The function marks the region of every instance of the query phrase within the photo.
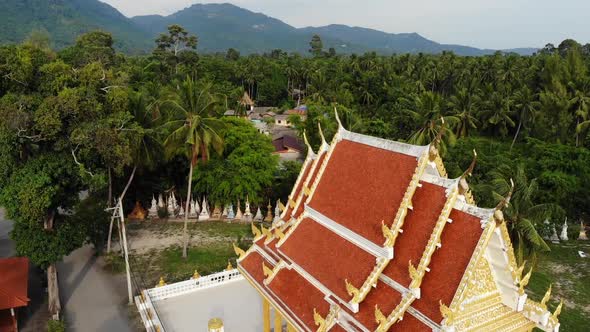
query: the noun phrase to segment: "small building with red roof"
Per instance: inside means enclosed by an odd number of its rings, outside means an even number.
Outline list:
[[[14,257],[8,258],[0,259],[0,332],[14,332],[18,331],[17,319],[18,309],[27,306],[29,302],[28,293],[28,280],[29,262],[28,258]]]

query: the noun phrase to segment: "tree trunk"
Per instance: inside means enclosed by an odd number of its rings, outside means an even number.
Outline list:
[[[135,165],[128,181],[120,198],[121,202],[122,202],[127,191],[134,178],[137,168]],[[114,220],[114,218],[111,218],[109,229],[107,244],[107,253],[111,253],[111,246],[112,232]],[[109,169],[109,182],[110,180],[110,167]],[[121,234],[118,238],[121,239]],[[110,191],[109,193],[109,197],[111,195]],[[119,234],[120,234],[120,230],[119,229]]]
[[[112,207],[112,174],[110,166],[108,169],[108,192],[107,207]]]
[[[57,272],[56,268],[55,263],[51,263],[47,270],[48,292],[48,308],[50,313],[54,319],[59,319],[59,314],[61,310],[61,306],[59,296],[59,289],[58,285]],[[55,211],[50,211],[44,222],[44,229],[49,232],[53,231],[55,214]]]
[[[187,252],[189,239],[188,230],[188,219],[189,213],[188,213],[190,205],[192,184],[192,178],[194,166],[194,162],[196,151],[193,147],[193,155],[191,159],[190,164],[188,180],[188,189],[186,199],[186,205],[184,218],[183,237],[183,251],[182,256],[185,260],[187,257]]]
[[[519,124],[511,145],[510,150],[511,151],[516,141],[518,136],[521,129],[522,123],[522,119],[520,119],[519,122]]]
[[[59,315],[61,310],[61,306],[59,296],[59,290],[58,283],[57,272],[55,264],[51,264],[47,269],[48,289],[48,301],[49,311],[53,318],[54,319],[59,319]]]

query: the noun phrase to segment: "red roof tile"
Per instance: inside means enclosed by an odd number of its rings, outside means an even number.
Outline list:
[[[277,249],[306,271],[340,298],[347,301],[353,298],[346,292],[345,278],[359,289],[376,265],[376,258],[362,249],[309,218],[305,218],[282,245]]]
[[[439,308],[439,299],[445,304],[450,305],[478,242],[481,237],[483,231],[480,224],[480,219],[464,212],[454,209],[449,216],[454,221],[446,225],[441,237],[442,247],[435,252],[429,266],[432,272],[426,273],[421,286],[421,299],[414,301],[412,306],[439,324],[443,320]]]
[[[376,287],[370,291],[364,301],[360,303],[359,312],[354,314],[347,309],[344,309],[358,321],[364,325],[369,330],[374,331],[378,326],[375,320],[375,306],[378,305],[380,309],[386,316],[394,310],[401,301],[402,295],[394,289],[381,281],[378,281]]]
[[[291,312],[297,316],[308,328],[315,330],[317,327],[314,322],[314,307],[322,317],[326,317],[330,309],[330,305],[324,300],[325,295],[294,270],[283,268],[277,274],[267,288],[289,308]]]
[[[241,262],[240,260],[239,264],[242,268],[247,271],[250,276],[261,286],[265,277],[263,272],[262,263],[264,262],[268,267],[272,269],[274,267],[273,264],[264,259],[262,255],[255,251],[251,251]]]
[[[394,250],[394,258],[388,265],[384,271],[383,274],[391,278],[406,287],[410,287],[411,279],[408,272],[408,262],[411,260],[414,265],[417,266],[421,258],[440,214],[446,201],[445,188],[429,183],[422,182],[422,187],[417,188],[412,201],[413,201],[414,210],[409,210],[404,222],[403,231],[398,238]]]
[[[16,308],[28,305],[28,276],[29,262],[28,258],[14,257],[10,258],[0,259],[0,310],[5,309]]]
[[[328,330],[331,332],[346,332],[346,330],[341,326],[337,324],[336,324],[330,329]]]
[[[354,142],[343,140],[336,145],[318,186],[309,205],[316,210],[353,231],[377,244],[382,245],[384,241],[381,229],[382,220],[391,225],[417,166],[417,157],[410,156]]]
[[[316,160],[314,164],[315,168],[309,175],[304,184],[310,189],[316,178],[318,174],[324,160],[327,154],[326,152],[322,152],[320,156]],[[302,200],[293,215],[294,218],[298,218],[303,212],[305,206],[305,202],[307,198],[302,190],[299,196],[304,196]]]
[[[431,328],[426,325],[409,313],[406,312],[404,316],[403,315],[403,320],[399,321],[390,328],[389,331],[401,331],[422,332],[431,332],[433,328]]]

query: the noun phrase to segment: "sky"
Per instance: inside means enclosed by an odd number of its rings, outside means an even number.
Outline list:
[[[501,49],[523,47],[541,47],[548,43],[559,44],[563,39],[572,38],[584,44],[590,42],[590,1],[586,0],[396,0],[237,0],[216,1],[175,0],[100,0],[113,6],[127,16],[155,14],[168,15],[196,3],[230,2],[235,5],[279,19],[295,27],[316,26],[331,24],[342,24],[371,28],[393,33],[416,32],[425,37],[440,43],[466,45],[480,48]]]

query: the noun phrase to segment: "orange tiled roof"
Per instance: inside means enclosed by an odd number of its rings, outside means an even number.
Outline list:
[[[387,225],[391,225],[413,174],[417,166],[418,158],[354,142],[343,140],[337,144],[333,151],[328,164],[317,188],[309,203],[311,207],[354,232],[375,243],[381,245],[384,241],[381,229],[381,223],[383,219]]]
[[[341,299],[348,301],[352,298],[347,294],[345,278],[354,285],[362,285],[368,275],[375,265],[375,257],[362,249],[326,228],[310,218],[305,218],[294,230],[289,237],[278,249],[298,265],[305,269],[309,274],[320,282]]]
[[[446,201],[445,188],[421,181],[422,187],[417,189],[413,199],[414,210],[409,212],[406,217],[403,229],[404,233],[399,238],[395,246],[395,257],[385,269],[382,273],[405,287],[409,287],[411,280],[408,271],[408,264],[410,260],[414,265],[418,264],[439,216]]]
[[[28,294],[28,272],[29,262],[27,258],[15,257],[9,258],[0,259],[0,310],[27,306],[29,301]]]
[[[246,272],[246,277],[273,300],[290,320],[298,324],[297,328],[307,331],[316,331],[313,316],[314,308],[325,319],[330,311],[330,306],[341,311],[337,322],[331,321],[330,331],[343,331],[349,326],[362,326],[365,330],[387,329],[401,331],[430,331],[443,323],[439,301],[450,307],[471,261],[483,251],[475,249],[484,239],[481,218],[490,223],[492,210],[484,210],[467,204],[463,195],[459,203],[457,180],[442,179],[440,167],[435,163],[426,163],[428,149],[347,132],[341,126],[331,146],[322,149],[316,157],[311,150],[290,196],[292,201],[281,217],[289,224],[277,233],[271,230],[272,239],[258,238],[255,245],[268,256],[280,263],[265,285],[261,263],[266,259],[253,250],[237,262],[239,267]],[[375,311],[376,305],[384,316],[401,314],[402,320],[396,321],[393,315],[380,325],[376,322]],[[409,269],[409,261],[425,273],[418,278]],[[402,231],[393,235],[386,232],[396,230],[399,224]],[[386,242],[386,236],[397,236],[396,241]],[[312,192],[308,198],[304,191],[304,186]],[[409,201],[413,207],[403,214]],[[387,226],[384,232],[382,221]]]

